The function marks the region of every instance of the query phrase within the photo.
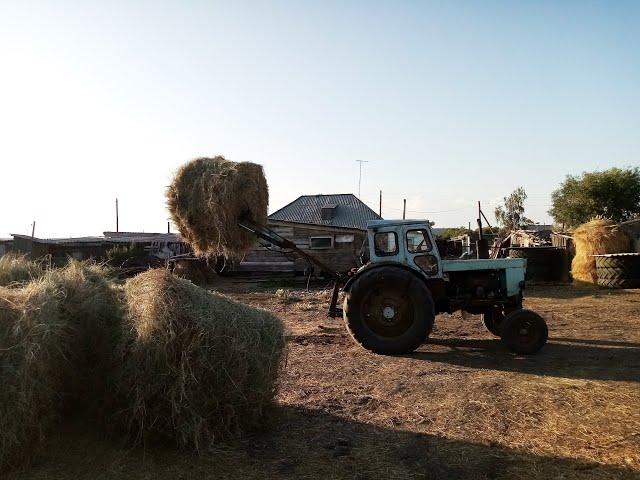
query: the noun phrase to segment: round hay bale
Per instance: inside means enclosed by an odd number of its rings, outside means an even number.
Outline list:
[[[65,375],[73,368],[69,360],[72,333],[65,318],[61,315],[59,305],[62,293],[56,286],[44,281],[35,281],[22,288],[0,288],[0,470],[24,463],[34,452],[41,443],[45,433],[54,423],[65,397]]]
[[[627,252],[630,248],[631,242],[630,238],[624,231],[620,230],[612,220],[598,218],[581,225],[575,229],[573,236],[575,244],[576,253],[572,261],[571,270],[574,279],[582,282],[597,283],[597,273],[595,255]]]
[[[274,397],[284,349],[283,327],[279,319],[268,312],[237,303],[225,297],[200,288],[163,270],[152,270],[127,281],[124,289],[127,307],[122,344],[120,348],[121,368],[117,382],[118,393],[123,403],[119,423],[138,441],[157,436],[172,439],[179,447],[203,450],[216,441],[234,437],[261,424]]]
[[[166,193],[167,203],[171,217],[185,240],[190,243],[195,253],[201,256],[241,256],[255,244],[255,237],[237,224],[244,220],[263,226],[266,222],[268,203],[268,188],[262,166],[248,162],[232,162],[221,156],[212,158],[198,158],[182,166],[177,172]]]

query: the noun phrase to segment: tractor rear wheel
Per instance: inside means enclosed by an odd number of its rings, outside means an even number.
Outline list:
[[[537,352],[546,344],[548,336],[548,329],[545,320],[539,315],[531,310],[521,309],[512,312],[505,316],[501,326],[501,338],[505,345],[513,352],[519,354],[533,354]]]
[[[412,352],[426,340],[432,329],[435,316],[434,305],[430,292],[424,283],[412,273],[400,267],[384,266],[362,272],[345,295],[343,310],[344,319],[351,336],[363,347],[376,353],[392,355]]]

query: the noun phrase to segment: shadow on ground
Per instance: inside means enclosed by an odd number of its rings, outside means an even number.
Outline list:
[[[598,380],[631,381],[640,382],[640,343],[564,338],[552,338],[539,353],[529,356],[517,356],[507,351],[499,339],[458,339],[448,338],[444,339],[432,338],[416,352],[406,357],[429,361],[446,363],[471,368],[515,372],[563,378]],[[430,350],[430,345],[438,345],[448,349]]]
[[[84,431],[80,422],[67,426],[56,434],[46,445],[44,457],[30,468],[9,475],[6,480],[39,479],[79,480],[120,479],[178,480],[183,479],[409,479],[475,479],[482,480],[497,479],[639,479],[639,472],[620,467],[609,466],[572,459],[534,455],[496,445],[475,444],[374,426],[314,411],[279,406],[270,418],[271,428],[265,433],[198,457],[191,454],[178,452],[167,446],[128,450],[117,443],[102,440],[94,433]]]

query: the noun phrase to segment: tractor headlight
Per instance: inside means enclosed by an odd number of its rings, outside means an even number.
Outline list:
[[[414,257],[414,261],[417,266],[428,275],[432,276],[438,274],[438,262],[436,257],[432,255],[422,255]]]

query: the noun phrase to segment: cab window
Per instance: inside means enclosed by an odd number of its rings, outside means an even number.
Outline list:
[[[375,234],[374,239],[375,252],[377,256],[385,256],[396,255],[398,252],[398,245],[397,236],[395,232],[381,232]]]
[[[407,247],[407,251],[410,253],[421,253],[431,251],[432,247],[428,234],[425,230],[409,230],[406,235]]]

